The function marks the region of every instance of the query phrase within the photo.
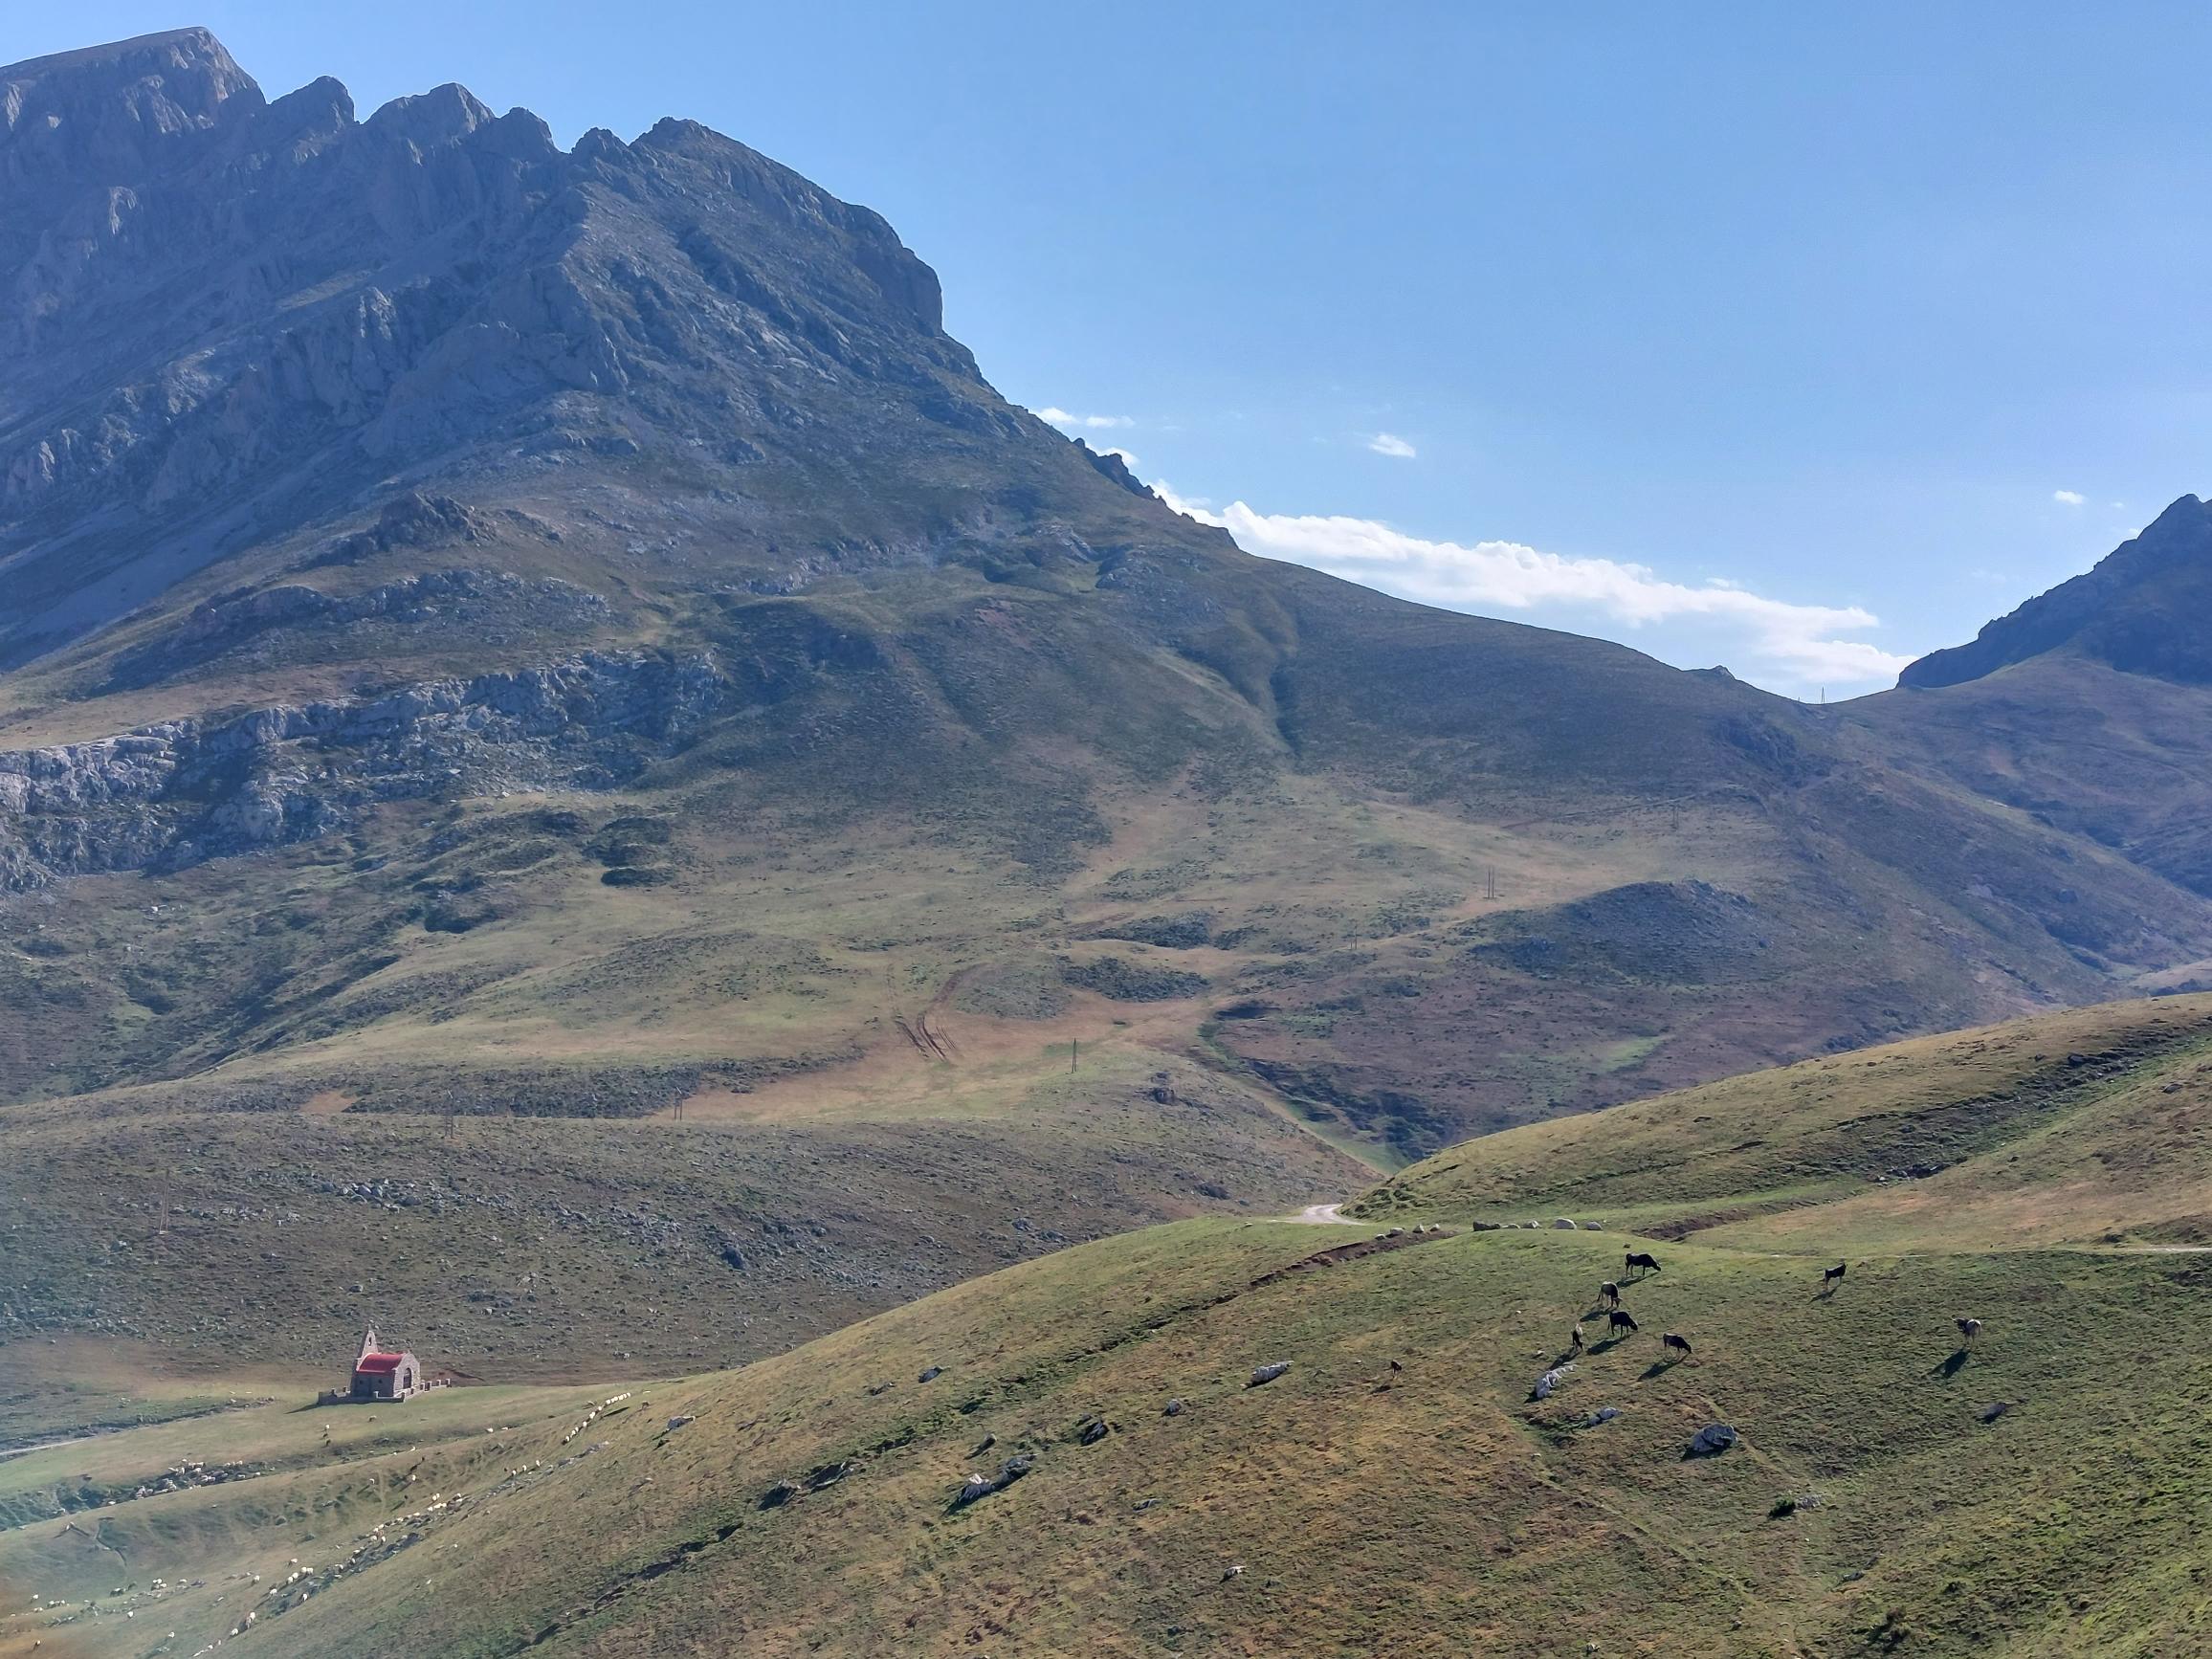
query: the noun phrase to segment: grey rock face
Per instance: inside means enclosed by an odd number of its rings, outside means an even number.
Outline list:
[[[880,218],[695,122],[663,122],[630,144],[597,131],[565,154],[526,110],[498,116],[455,85],[392,102],[361,122],[343,88],[325,79],[272,103],[206,31],[188,30],[0,69],[0,667],[33,658],[228,554],[383,491],[410,467],[474,451],[495,466],[660,456],[810,473],[823,463],[816,429],[889,455],[971,446],[977,434],[1064,450],[1064,467],[1112,490],[1069,445],[1003,405],[942,329],[939,282]]]
[[[727,684],[712,658],[587,654],[539,669],[412,685],[381,696],[265,708],[222,721],[185,718],[96,741],[0,754],[0,889],[24,888],[74,874],[179,865],[326,833],[373,802],[429,797],[442,790],[607,786],[679,742],[723,705]]]
[[[1737,1441],[1737,1433],[1731,1426],[1724,1424],[1712,1424],[1702,1427],[1692,1436],[1684,1452],[1686,1459],[1716,1455],[1732,1448]]]
[[[2212,505],[2186,495],[2168,507],[2156,520],[2088,571],[2024,604],[2014,611],[1984,626],[1974,642],[1930,653],[1909,665],[1898,677],[1902,687],[1936,688],[1964,683],[2047,653],[2071,652],[2126,672],[2197,684],[2212,683],[2212,636],[2202,625],[2212,599]]]

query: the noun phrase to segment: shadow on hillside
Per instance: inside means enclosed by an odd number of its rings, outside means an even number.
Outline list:
[[[1954,1352],[1931,1371],[1930,1375],[1947,1381],[1954,1377],[1963,1368],[1970,1357],[1969,1351],[1962,1348]]]
[[[1652,1362],[1639,1375],[1638,1382],[1649,1381],[1668,1373],[1680,1361],[1676,1360],[1664,1359]]]

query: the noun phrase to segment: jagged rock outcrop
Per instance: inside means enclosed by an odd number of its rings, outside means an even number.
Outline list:
[[[723,707],[728,684],[711,658],[591,654],[538,669],[408,686],[380,696],[267,708],[224,720],[183,718],[96,741],[0,754],[0,890],[18,889],[71,874],[178,865],[327,834],[374,803],[512,788],[603,787],[632,777],[652,759],[678,745]]]
[[[873,451],[878,476],[858,489],[943,475],[949,452],[1016,441],[1069,476],[1093,476],[1072,446],[996,398],[963,348],[943,334],[938,279],[879,218],[696,122],[666,120],[630,144],[598,130],[564,153],[527,110],[497,115],[457,85],[397,100],[358,122],[343,87],[325,79],[272,103],[205,30],[187,30],[0,69],[0,665],[27,660],[105,624],[200,567],[372,498],[426,460],[498,473],[542,472],[570,457],[681,466],[705,495],[742,469],[783,474],[782,491],[854,494],[848,454]],[[757,545],[772,532],[725,490],[730,520]]]
[[[2199,685],[2212,681],[2212,507],[2192,495],[2174,502],[2153,523],[2086,572],[2025,603],[2014,611],[1986,625],[1972,643],[1933,653],[1909,665],[1900,675],[1899,687],[1931,688],[1965,683],[2047,653],[2069,652],[2121,671]]]

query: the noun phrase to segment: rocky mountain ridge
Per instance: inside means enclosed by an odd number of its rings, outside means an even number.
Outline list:
[[[875,450],[959,448],[967,437],[1044,436],[984,386],[967,352],[942,334],[937,278],[879,219],[696,123],[667,120],[630,144],[596,130],[564,153],[526,110],[498,116],[454,85],[399,100],[358,122],[343,87],[326,79],[270,102],[206,31],[191,30],[0,69],[0,661],[27,662],[153,598],[214,561],[278,539],[427,464],[528,475],[573,457],[656,457],[689,467],[735,523],[779,483],[801,492],[825,461],[810,434],[825,424]]]
[[[1909,665],[1900,675],[1899,687],[1925,689],[1962,684],[2047,653],[2065,651],[2120,671],[2197,685],[2212,682],[2212,507],[2190,494],[2170,504],[2152,523],[2092,567],[1988,624],[1966,645],[1936,652]]]

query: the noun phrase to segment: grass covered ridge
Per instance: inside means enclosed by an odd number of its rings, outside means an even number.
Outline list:
[[[1397,1174],[1354,1206],[1368,1218],[1521,1221],[1593,1216],[1656,1234],[1818,1250],[1839,1236],[1870,1248],[1985,1249],[2055,1244],[2206,1244],[2212,1232],[2212,997],[2114,1003],[1757,1073],[1608,1111],[1467,1142]]]

